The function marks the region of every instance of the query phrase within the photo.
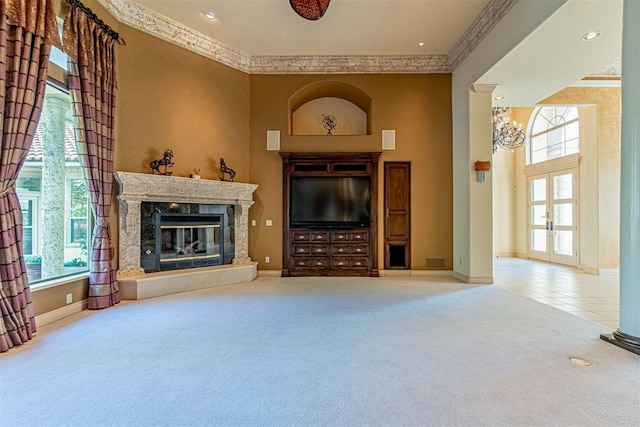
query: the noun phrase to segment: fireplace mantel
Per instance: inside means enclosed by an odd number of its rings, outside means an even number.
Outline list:
[[[248,255],[248,210],[254,204],[253,193],[259,185],[253,184],[197,179],[117,171],[114,176],[120,187],[119,198],[119,260],[118,279],[145,275],[140,265],[140,254],[141,222],[140,208],[142,202],[165,202],[234,205],[234,232],[235,252],[234,265],[250,264],[252,262]]]

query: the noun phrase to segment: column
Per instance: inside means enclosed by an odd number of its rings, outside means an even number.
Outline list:
[[[46,95],[43,106],[41,121],[43,128],[42,189],[43,228],[46,228],[46,233],[42,233],[42,278],[49,278],[64,275],[65,235],[65,132],[66,113],[71,107],[68,97],[64,94],[53,91]]]
[[[118,279],[145,274],[144,271],[140,266],[140,251],[141,229],[140,225],[141,217],[141,200],[125,200],[119,197],[119,268],[117,272]]]
[[[249,202],[241,202],[235,205],[234,214],[234,221],[235,255],[232,264],[241,264],[250,263],[251,259],[248,255],[248,214],[249,208],[254,204],[253,200]]]
[[[610,335],[601,335],[601,338],[640,355],[640,262],[640,190],[640,81],[637,77],[640,72],[640,51],[637,46],[637,42],[640,38],[640,28],[637,24],[640,20],[640,0],[625,0],[623,8],[622,57],[622,72],[621,165],[620,204],[620,313],[619,328]]]

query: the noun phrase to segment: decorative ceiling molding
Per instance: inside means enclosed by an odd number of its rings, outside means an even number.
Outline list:
[[[128,0],[97,0],[112,16],[122,23],[163,40],[244,72],[248,72],[250,61],[249,55],[206,36],[184,25]]]
[[[458,42],[448,55],[415,55],[321,56],[279,56],[249,55],[202,34],[180,23],[139,5],[130,0],[97,0],[115,19],[131,27],[241,71],[252,74],[364,74],[368,73],[385,74],[448,73],[454,70],[493,27],[497,22],[517,0],[491,0]]]
[[[457,43],[450,51],[448,55],[449,61],[449,67],[451,71],[455,70],[500,20],[518,0],[491,0],[485,7]]]
[[[394,73],[448,73],[449,69],[446,55],[436,55],[416,56],[408,55],[386,56],[341,56],[334,55],[330,56],[252,56],[249,72],[253,74],[362,74],[373,73],[377,74]]]

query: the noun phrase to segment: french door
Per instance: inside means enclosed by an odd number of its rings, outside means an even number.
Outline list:
[[[528,207],[529,211],[528,220],[529,241],[528,256],[535,259],[574,266],[578,264],[578,209],[577,168],[569,169],[528,177]]]

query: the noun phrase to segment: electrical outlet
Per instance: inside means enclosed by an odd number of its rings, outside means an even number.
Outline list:
[[[251,226],[254,227],[258,224],[257,223],[255,219],[252,219],[251,222]]]
[[[267,256],[265,258],[265,263],[270,263],[270,258],[271,257]]]
[[[268,219],[270,220],[266,220],[265,223],[265,225],[268,227],[272,226],[273,222],[272,224],[272,220]]]
[[[68,293],[67,295],[66,293],[66,304],[71,304],[72,302],[72,293]]]

